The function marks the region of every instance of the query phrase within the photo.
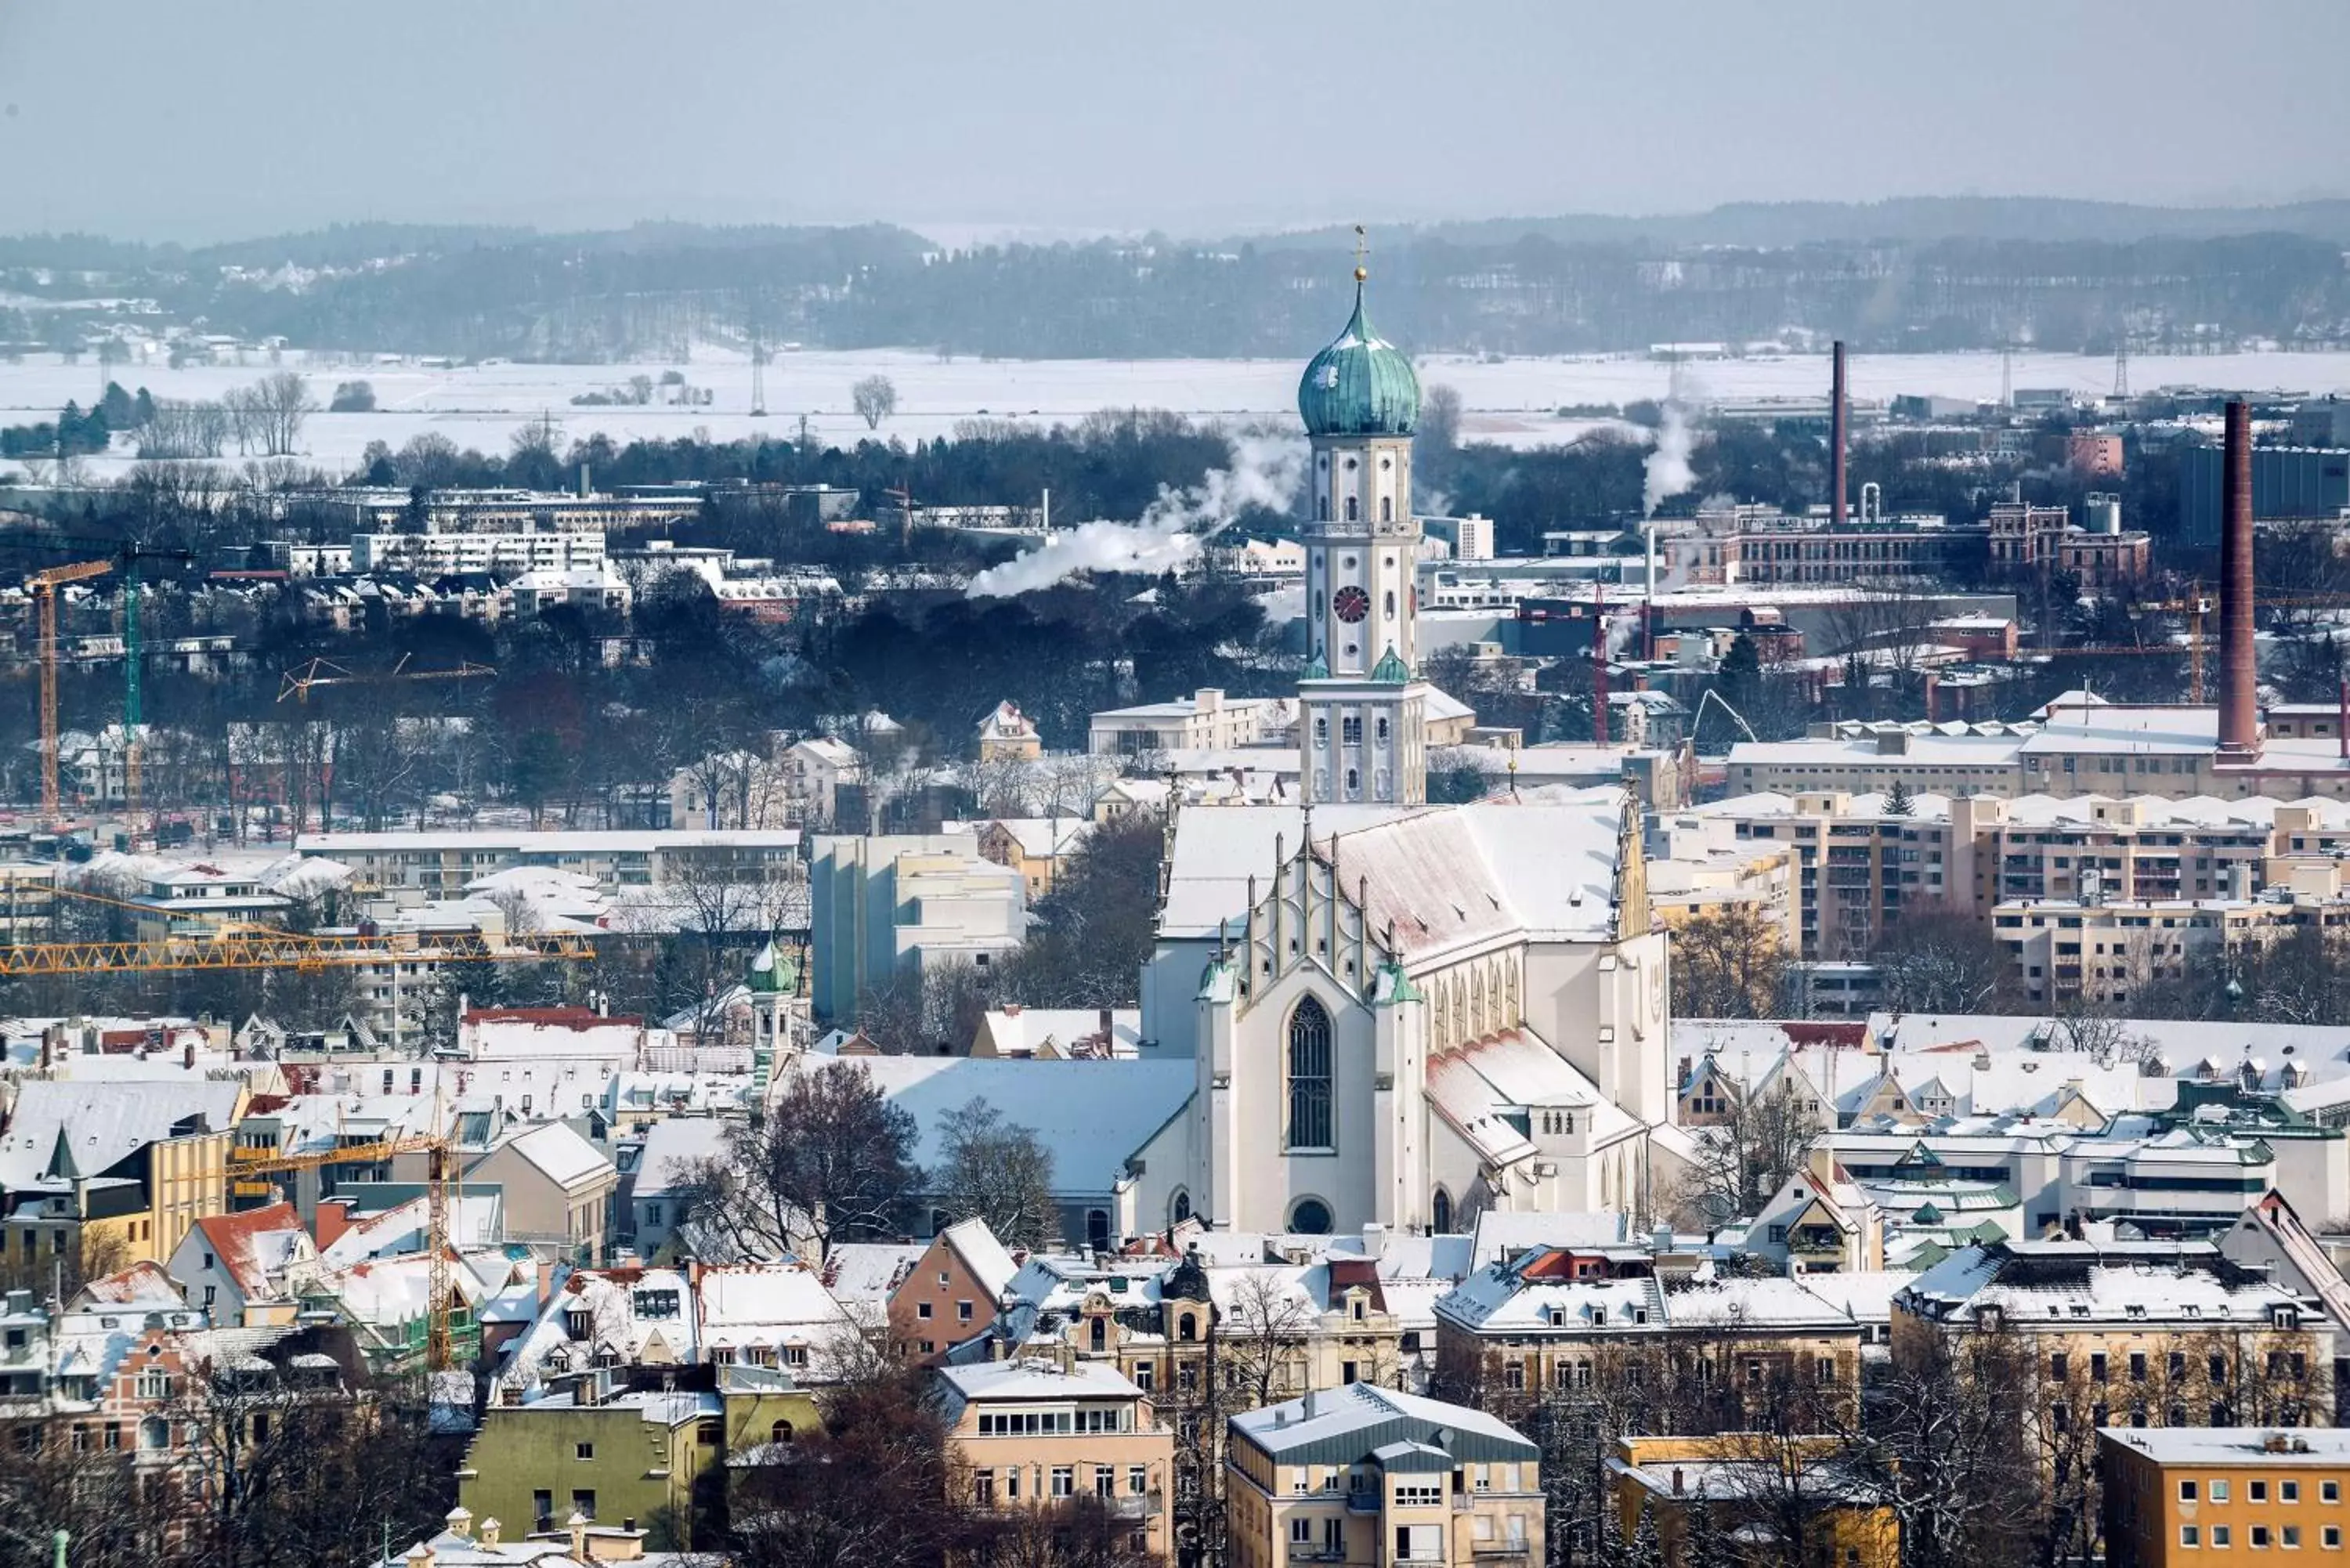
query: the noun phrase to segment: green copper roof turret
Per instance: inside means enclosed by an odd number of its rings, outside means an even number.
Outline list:
[[[1317,652],[1313,656],[1301,672],[1300,679],[1309,680],[1327,680],[1331,677],[1328,666]]]
[[[1409,670],[1390,643],[1370,672],[1370,680],[1376,682],[1402,685],[1409,683],[1412,678]]]
[[[1309,361],[1298,389],[1298,408],[1309,435],[1410,435],[1420,406],[1420,387],[1409,356],[1373,334],[1367,323],[1362,286],[1367,274],[1357,268],[1355,309],[1343,334]]]

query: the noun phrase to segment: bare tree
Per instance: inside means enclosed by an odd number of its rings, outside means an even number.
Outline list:
[[[254,426],[255,439],[265,455],[280,456],[295,452],[306,419],[319,408],[303,376],[292,371],[281,371],[260,379],[246,394],[246,410]]]
[[[867,423],[869,429],[875,429],[897,410],[898,394],[893,382],[887,377],[877,374],[861,379],[853,386],[851,394],[854,410]]]
[[[941,1126],[942,1163],[931,1179],[931,1199],[954,1220],[980,1218],[1006,1247],[1035,1250],[1063,1240],[1060,1212],[1052,1192],[1053,1158],[1032,1129],[1008,1120],[983,1096],[971,1101],[945,1117]]]
[[[740,1182],[731,1191],[757,1201],[774,1235],[812,1235],[819,1257],[828,1257],[836,1241],[898,1234],[906,1205],[918,1185],[919,1172],[913,1162],[916,1129],[912,1116],[883,1096],[868,1071],[857,1064],[800,1064],[771,1103],[763,1124],[740,1123],[729,1133],[728,1148],[739,1168]]]
[[[1673,1012],[1680,1017],[1752,1019],[1778,1016],[1787,959],[1780,929],[1752,903],[1734,903],[1708,909],[1673,932]]]
[[[1232,1386],[1248,1397],[1251,1407],[1263,1407],[1306,1386],[1306,1345],[1316,1321],[1314,1307],[1300,1287],[1293,1270],[1267,1265],[1241,1272],[1220,1315]]]

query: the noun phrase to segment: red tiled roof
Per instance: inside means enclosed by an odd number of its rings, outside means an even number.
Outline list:
[[[262,1234],[303,1230],[293,1202],[284,1201],[257,1209],[199,1220],[197,1225],[215,1256],[218,1267],[234,1280],[241,1293],[249,1299],[264,1293],[268,1288],[266,1274],[255,1251],[255,1240]]]

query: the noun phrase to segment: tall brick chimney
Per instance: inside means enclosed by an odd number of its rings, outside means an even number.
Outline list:
[[[2246,758],[2258,755],[2261,748],[2256,686],[2254,537],[2251,488],[2251,440],[2249,407],[2236,400],[2226,404],[2222,482],[2222,548],[2220,608],[2221,672],[2218,729],[2219,751],[2223,757]]]
[[[1846,521],[1847,377],[1846,348],[1843,340],[1835,340],[1832,350],[1832,400],[1830,441],[1832,449],[1831,517],[1833,525],[1840,529]]]

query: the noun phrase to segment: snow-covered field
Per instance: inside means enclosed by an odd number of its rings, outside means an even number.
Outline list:
[[[909,441],[947,433],[961,419],[1012,417],[1047,426],[1107,408],[1159,408],[1232,421],[1292,417],[1304,353],[1293,360],[943,360],[920,350],[778,354],[766,368],[766,419],[749,417],[751,368],[740,353],[712,348],[678,364],[573,366],[511,363],[446,369],[335,364],[288,352],[285,364],[307,375],[321,403],[339,379],[368,379],[378,393],[378,413],[313,416],[303,432],[307,460],[336,470],[350,468],[371,440],[398,446],[428,430],[484,452],[503,452],[514,429],[551,414],[566,437],[680,437],[703,428],[714,438],[795,435],[802,413],[820,438],[846,443],[868,433],[850,407],[850,386],[869,374],[888,375],[898,389],[899,411],[879,433]],[[1419,361],[1424,384],[1452,386],[1464,400],[1468,436],[1528,446],[1573,439],[1586,425],[1555,418],[1556,407],[1660,397],[1668,391],[1669,366],[1645,358],[1517,358],[1490,362],[1432,355]],[[2172,385],[2350,392],[2350,353],[2248,353],[2189,358],[2138,357],[2129,366],[2135,390]],[[1854,396],[1871,400],[1911,392],[1988,400],[2000,392],[2001,361],[1997,354],[1856,357],[1851,364]],[[1828,377],[1825,356],[1790,355],[1691,364],[1682,370],[1685,392],[1722,400],[1824,396]],[[0,367],[0,424],[51,417],[69,398],[88,406],[104,384],[94,360],[69,367],[47,355]],[[172,369],[162,364],[118,366],[115,379],[170,399],[212,399],[270,372],[265,355],[244,365]],[[570,397],[673,369],[715,395],[706,407],[572,408]],[[2013,386],[2104,394],[2113,386],[2109,358],[2032,353],[2014,357]],[[130,461],[119,456],[96,464],[100,472]]]

